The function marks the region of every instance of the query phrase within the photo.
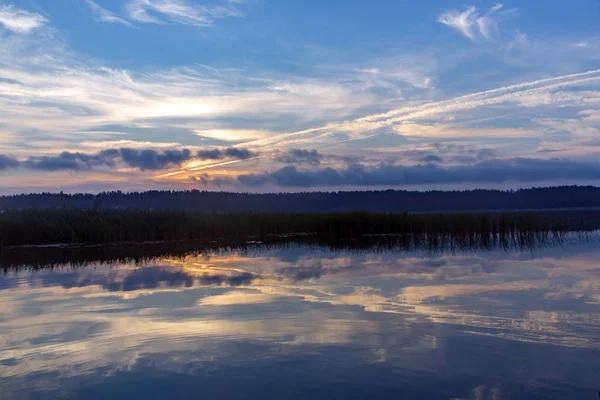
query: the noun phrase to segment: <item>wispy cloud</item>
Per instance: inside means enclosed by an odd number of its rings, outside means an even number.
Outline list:
[[[249,146],[274,146],[283,143],[292,144],[304,138],[325,132],[347,132],[350,139],[362,139],[374,134],[379,129],[400,124],[409,123],[416,120],[425,120],[453,113],[506,103],[512,103],[529,107],[558,105],[568,103],[573,105],[598,104],[600,100],[600,91],[594,91],[557,93],[558,89],[574,86],[598,83],[600,79],[600,70],[595,70],[538,80],[460,96],[453,99],[428,103],[412,107],[403,107],[384,113],[370,115],[350,121],[274,136],[269,138],[245,143]],[[330,144],[332,135],[327,135]]]
[[[475,37],[474,27],[476,26],[476,21],[477,15],[475,7],[469,7],[468,9],[462,12],[454,10],[446,12],[439,17],[438,21],[458,31],[467,37],[473,40]]]
[[[459,32],[471,40],[475,40],[479,38],[491,39],[497,33],[499,21],[502,17],[515,12],[515,10],[503,10],[503,4],[495,4],[486,14],[482,15],[478,12],[476,8],[472,6],[463,11],[455,10],[451,10],[444,12],[437,21]]]
[[[508,49],[521,48],[523,48],[529,43],[527,35],[519,31],[517,31],[513,40],[510,41],[507,46]]]
[[[132,0],[126,6],[129,18],[135,21],[145,23],[163,23],[167,22],[184,24],[198,26],[211,26],[216,19],[238,16],[242,15],[235,5],[236,2],[228,2],[222,5],[194,5],[190,4],[184,0]]]
[[[0,7],[0,25],[4,26],[7,29],[17,33],[28,33],[44,25],[47,21],[47,19],[41,15],[36,13],[31,13],[24,10],[17,9],[9,4],[4,6]]]
[[[91,0],[85,0],[92,10],[97,20],[99,21],[118,24],[124,25],[129,27],[134,26],[130,22],[125,19],[120,17],[114,13],[105,9],[95,2]]]
[[[360,82],[345,83],[337,80],[293,76],[276,73],[266,77],[251,71],[214,70],[199,66],[176,68],[139,73],[134,70],[111,69],[78,56],[46,36],[13,35],[0,42],[0,111],[3,115],[3,129],[9,132],[42,131],[49,135],[63,135],[93,129],[97,133],[102,126],[118,124],[132,126],[138,122],[160,130],[172,125],[185,128],[188,142],[198,142],[200,136],[233,142],[260,138],[281,132],[279,117],[288,127],[314,120],[329,120],[349,117],[359,109],[373,102],[375,95],[364,91]],[[223,117],[233,116],[244,117],[245,125],[229,123]],[[122,139],[149,140],[145,137],[129,137]],[[169,140],[183,140],[180,136]],[[265,119],[265,109],[269,115]]]

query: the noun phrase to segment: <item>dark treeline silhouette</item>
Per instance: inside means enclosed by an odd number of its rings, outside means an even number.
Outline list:
[[[88,210],[59,208],[55,209],[35,209],[6,211],[0,215],[0,247],[31,245],[70,244],[84,244],[202,240],[262,239],[274,236],[286,237],[302,234],[330,240],[340,240],[372,235],[399,234],[409,235],[413,241],[431,241],[442,240],[460,243],[473,241],[478,243],[496,239],[502,242],[527,241],[530,235],[552,235],[575,230],[591,230],[600,227],[600,211],[563,211],[528,213],[482,213],[388,214],[384,213],[268,214],[251,213],[241,214],[212,214],[175,211],[121,210]]]
[[[47,208],[59,207],[89,209],[119,208],[124,209],[179,210],[212,213],[275,212],[298,213],[344,212],[353,211],[384,212],[482,211],[487,210],[509,210],[575,208],[600,208],[600,188],[591,186],[563,186],[561,187],[538,188],[504,191],[496,190],[436,191],[399,191],[395,190],[379,191],[281,193],[258,194],[254,193],[210,192],[194,190],[190,191],[105,192],[97,194],[72,194],[56,193],[26,194],[0,197],[0,209]]]

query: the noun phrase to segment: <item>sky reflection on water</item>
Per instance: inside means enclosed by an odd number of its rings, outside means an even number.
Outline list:
[[[0,277],[0,398],[7,398],[164,398],[422,398],[443,399],[596,398],[600,385],[600,249],[596,242],[579,242],[555,248],[516,253],[498,252],[429,255],[416,253],[343,253],[297,247],[159,260],[146,266],[124,265],[12,273]]]

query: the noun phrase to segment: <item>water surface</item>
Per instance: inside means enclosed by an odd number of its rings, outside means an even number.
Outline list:
[[[68,265],[51,269],[9,271],[0,277],[0,399],[57,398],[82,399],[126,398],[131,399],[195,398],[227,399],[248,398],[267,399],[398,398],[433,399],[597,399],[600,383],[600,249],[597,242],[579,241],[557,247],[524,251],[465,252],[452,254],[416,252],[336,251],[304,246],[262,247],[182,257],[160,258],[142,265],[121,263],[74,268]]]

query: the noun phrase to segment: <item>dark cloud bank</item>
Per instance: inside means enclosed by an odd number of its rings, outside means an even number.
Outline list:
[[[13,158],[0,154],[0,170],[4,170],[10,168],[15,168],[19,166],[19,161]]]
[[[36,170],[52,172],[57,171],[82,171],[91,170],[98,167],[113,167],[119,164],[142,170],[159,170],[181,164],[186,161],[193,159],[212,160],[237,159],[247,159],[257,155],[246,148],[236,148],[201,150],[194,153],[188,149],[159,151],[148,149],[119,148],[103,150],[93,154],[89,154],[77,152],[63,152],[55,156],[31,157],[21,162],[16,159],[0,154],[0,170],[21,167]]]
[[[368,167],[362,164],[353,164],[343,169],[325,168],[313,170],[300,170],[294,166],[287,166],[272,172],[257,174],[241,175],[236,179],[242,184],[248,186],[257,186],[270,184],[287,187],[301,187],[352,186],[393,186],[418,184],[473,183],[531,182],[555,180],[593,180],[600,179],[600,164],[580,162],[562,159],[551,159],[547,160],[526,158],[515,158],[511,159],[492,159],[465,165],[443,166],[433,163],[428,163],[408,166],[385,163],[372,167]]]
[[[247,149],[241,148],[229,148],[222,150],[218,149],[202,150],[198,151],[196,155],[198,158],[206,160],[219,160],[227,158],[238,159],[246,159],[251,158],[256,156],[257,154]]]
[[[288,164],[300,164],[319,165],[324,158],[325,158],[322,154],[315,150],[292,149],[275,157],[275,160],[281,163]]]
[[[365,161],[361,159],[322,154],[315,150],[293,149],[273,154],[272,160],[287,165],[274,171],[241,175],[236,178],[211,177],[208,173],[190,179],[202,184],[258,186],[267,185],[298,188],[346,186],[396,186],[426,184],[490,183],[594,180],[600,180],[600,163],[581,162],[567,159],[545,159],[523,158],[499,159],[492,150],[472,150],[473,154],[457,149],[467,158],[459,164],[443,165],[443,158],[430,152],[417,150],[400,154],[396,158],[374,165],[365,165]],[[159,151],[150,149],[117,148],[105,150],[92,154],[73,152],[64,152],[54,156],[31,157],[23,162],[0,153],[0,170],[20,167],[42,171],[86,171],[101,167],[124,166],[141,170],[160,170],[179,165],[191,159],[212,160],[241,160],[255,157],[259,154],[243,148],[205,149],[194,152],[188,149]],[[325,167],[321,164],[327,160],[342,161],[347,166],[339,168]],[[442,148],[439,153],[457,153],[456,149]],[[408,162],[413,165],[398,165],[400,161]]]

